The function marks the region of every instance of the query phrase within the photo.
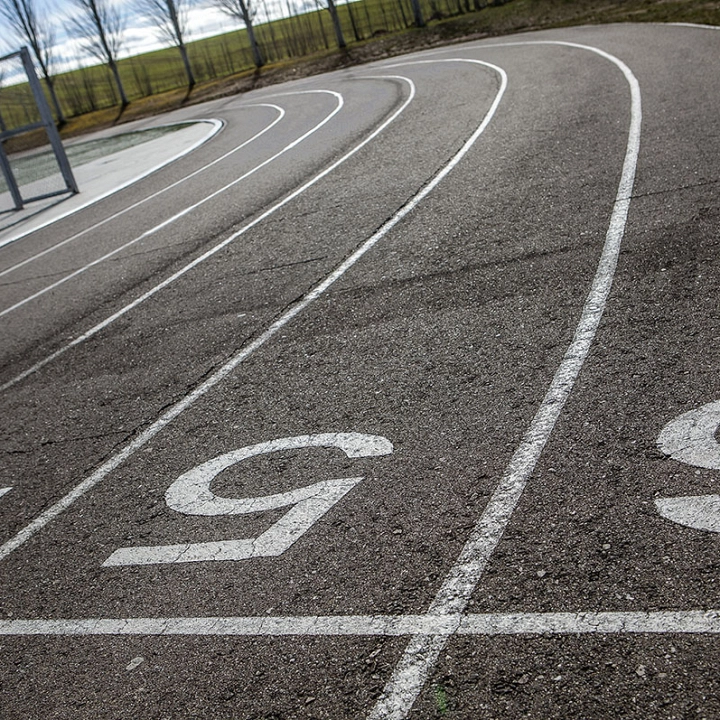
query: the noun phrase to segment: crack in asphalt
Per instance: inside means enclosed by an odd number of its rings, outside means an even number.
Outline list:
[[[706,187],[708,187],[720,184],[720,179],[714,179],[696,183],[692,183],[678,186],[666,189],[650,191],[643,193],[632,194],[631,197],[633,199],[653,197],[663,195]]]

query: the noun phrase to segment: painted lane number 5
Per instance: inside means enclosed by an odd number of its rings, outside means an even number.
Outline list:
[[[210,488],[212,481],[224,470],[251,457],[279,451],[319,447],[340,449],[350,458],[388,455],[393,452],[393,445],[385,437],[353,433],[336,433],[298,436],[280,439],[241,448],[216,457],[186,472],[173,482],[165,493],[166,504],[172,509],[184,514],[207,516],[259,513],[286,507],[290,508],[280,519],[258,537],[197,543],[121,548],[112,553],[102,565],[112,566],[231,560],[278,556],[285,551],[363,478],[359,477],[326,480],[278,494],[249,498],[226,498],[215,495]]]

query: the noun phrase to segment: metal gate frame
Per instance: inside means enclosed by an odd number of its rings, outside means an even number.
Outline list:
[[[14,58],[20,57],[41,118],[39,122],[0,132],[0,167],[10,191],[16,210],[21,210],[26,203],[60,195],[68,193],[77,194],[79,190],[57,129],[49,106],[36,73],[28,47],[23,47],[18,51],[0,58],[0,62]],[[23,198],[3,146],[4,141],[12,137],[40,128],[45,129],[54,153],[65,184],[64,189],[29,198]]]

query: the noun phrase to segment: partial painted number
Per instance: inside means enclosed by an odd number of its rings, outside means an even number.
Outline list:
[[[326,480],[287,492],[251,498],[226,498],[215,495],[210,486],[215,477],[228,468],[248,458],[273,452],[320,447],[341,449],[349,458],[389,455],[393,452],[393,445],[385,437],[352,433],[338,433],[289,437],[242,448],[216,457],[188,471],[175,480],[165,493],[166,504],[172,509],[183,514],[209,516],[259,513],[286,507],[290,508],[280,519],[258,537],[197,543],[123,548],[116,550],[102,565],[109,566],[233,560],[278,556],[283,553],[363,478],[357,477]]]
[[[720,425],[720,400],[683,414],[665,426],[658,439],[658,446],[666,454],[674,459],[689,465],[709,469],[720,469],[720,445],[717,438],[717,432]],[[660,514],[669,520],[688,527],[714,532],[720,532],[720,495],[710,494],[706,495],[664,498],[656,499],[655,504]]]

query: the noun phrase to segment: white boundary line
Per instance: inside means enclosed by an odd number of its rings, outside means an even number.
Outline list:
[[[252,175],[298,145],[323,127],[342,109],[344,102],[342,95],[334,91],[324,90],[301,92],[329,93],[336,99],[336,106],[326,117],[306,132],[288,144],[276,153],[258,164],[229,183],[219,188],[208,195],[139,235],[102,256],[92,261],[9,307],[0,311],[0,318],[19,308],[112,257],[142,240],[154,234],[192,212],[201,206],[225,192]],[[192,176],[192,174],[174,184],[176,185]],[[240,148],[235,148],[233,152]]]
[[[187,395],[173,405],[144,431],[56,502],[44,511],[0,547],[0,561],[5,558],[21,546],[84,495],[102,481],[115,469],[158,434],[177,417],[220,382],[248,357],[261,347],[324,292],[349,269],[422,199],[433,185],[431,184],[418,193],[372,236],[362,244],[337,268],[324,280],[289,308],[260,335],[242,348],[227,362]],[[98,326],[91,333],[97,331],[144,300],[229,243],[301,194],[342,164],[375,138],[397,118],[411,103],[415,96],[415,85],[410,79],[399,76],[381,76],[388,79],[393,78],[406,82],[410,89],[408,97],[392,114],[361,142],[336,161],[245,226],[181,270]]]
[[[623,168],[601,257],[573,339],[557,370],[544,399],[475,527],[429,608],[428,614],[454,616],[459,628],[463,614],[488,561],[498,544],[524,491],[529,478],[563,409],[586,358],[602,317],[612,284],[629,208],[639,150],[641,122],[641,101],[639,85],[631,70],[622,61],[599,48],[563,41],[541,41],[506,45],[547,45],[571,47],[588,51],[607,59],[619,68],[629,85],[631,95],[630,124]],[[411,640],[377,703],[369,715],[369,720],[400,720],[407,716],[431,673],[440,653],[447,643],[449,634],[416,636]]]
[[[537,636],[592,634],[720,634],[720,610],[694,611],[504,613],[470,614],[463,617],[459,624],[454,616],[438,615],[304,616],[190,617],[156,618],[23,619],[0,620],[0,636],[59,636],[133,635],[252,636],[432,636],[436,635]]]
[[[223,128],[223,122],[216,119],[194,119],[169,124],[172,126],[177,125],[201,123],[209,123],[213,126],[207,135],[170,158],[158,164],[116,187],[60,215],[0,242],[0,248],[15,242],[33,233],[81,211],[86,208],[134,184],[193,151],[215,136]],[[168,125],[159,125],[149,129],[168,127]],[[7,270],[2,272],[0,276],[4,274]]]
[[[679,27],[684,27],[705,29],[716,30],[720,30],[720,26],[716,26],[704,24],[684,22],[675,22],[673,23],[660,23]]]

